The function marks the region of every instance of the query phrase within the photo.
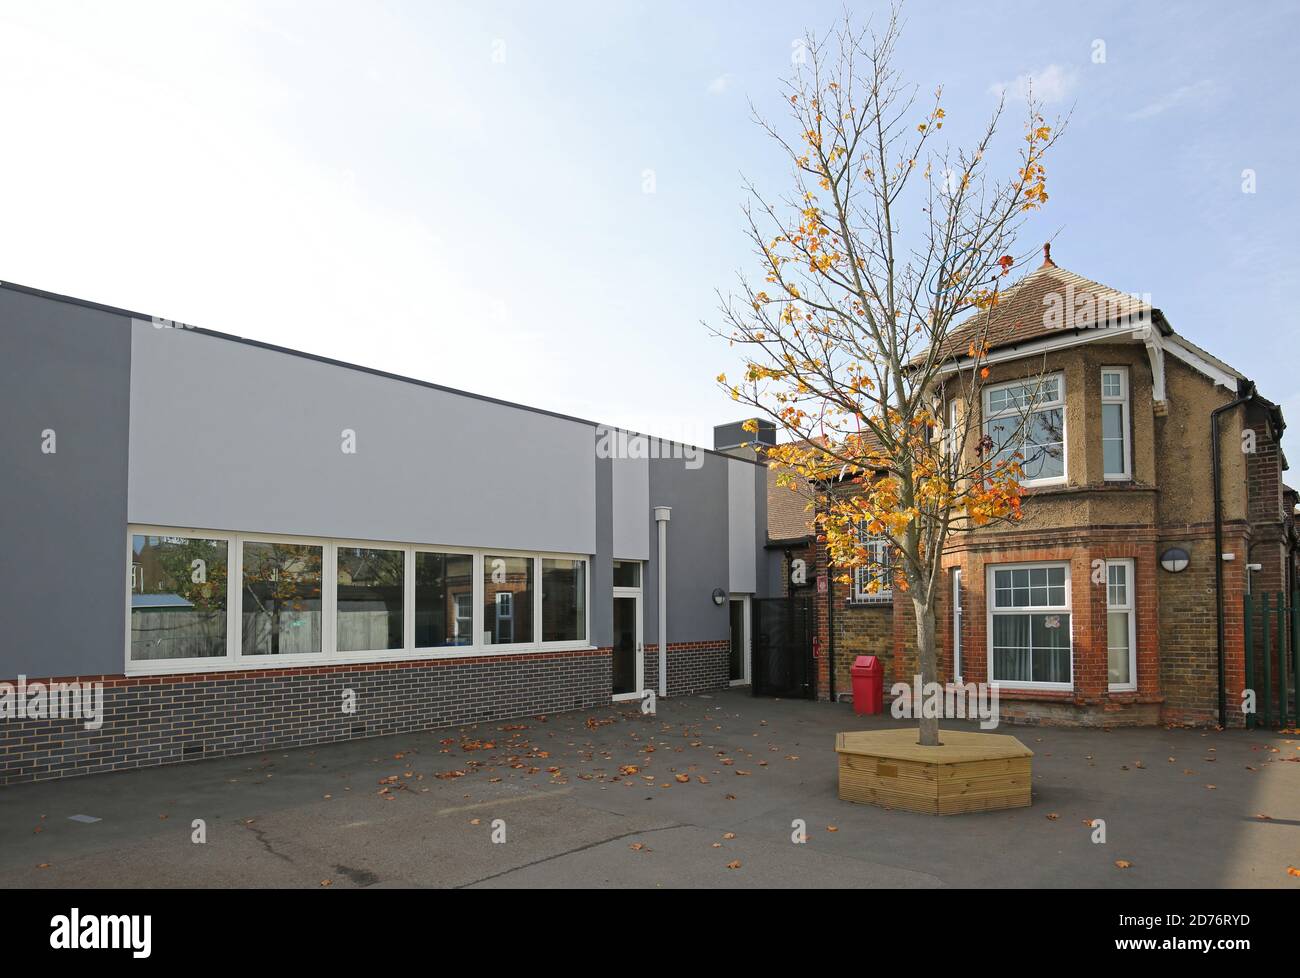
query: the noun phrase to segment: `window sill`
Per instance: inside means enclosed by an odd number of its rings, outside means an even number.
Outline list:
[[[1024,685],[1011,686],[995,682],[990,683],[997,688],[999,697],[1016,700],[1070,700],[1074,698],[1075,694],[1072,684],[1060,684]]]
[[[127,663],[124,674],[128,676],[158,676],[217,673],[259,672],[279,669],[312,668],[331,666],[399,664],[425,661],[535,655],[558,652],[594,652],[598,648],[585,642],[520,646],[488,646],[476,648],[456,647],[374,653],[291,655],[242,656],[237,659],[222,657],[200,660],[159,660]]]
[[[887,607],[892,605],[893,599],[892,593],[879,595],[860,597],[850,597],[844,602],[847,607]]]

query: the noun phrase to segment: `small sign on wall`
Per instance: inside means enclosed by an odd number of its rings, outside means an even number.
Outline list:
[[[828,580],[825,574],[817,576],[817,587],[818,593],[823,594],[827,593],[828,587]]]

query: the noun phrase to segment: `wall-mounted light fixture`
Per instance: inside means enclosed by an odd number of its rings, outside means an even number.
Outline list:
[[[1168,572],[1177,573],[1185,570],[1189,563],[1190,558],[1188,552],[1181,548],[1175,547],[1168,549],[1161,554],[1160,559],[1161,567]]]
[[[727,593],[721,588],[719,587],[712,590],[712,597],[714,604],[720,607],[725,604],[727,597]]]

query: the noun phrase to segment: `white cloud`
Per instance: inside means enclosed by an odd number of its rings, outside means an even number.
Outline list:
[[[1074,69],[1053,63],[1038,70],[1022,74],[1010,81],[996,82],[989,87],[990,93],[1000,96],[1005,93],[1008,99],[1027,100],[1031,90],[1034,97],[1045,104],[1064,102],[1076,89],[1079,74]]]
[[[708,93],[712,95],[720,95],[731,89],[734,79],[730,73],[725,73],[713,79],[708,85],[707,88]]]
[[[1218,88],[1214,80],[1204,79],[1195,83],[1179,87],[1143,107],[1128,114],[1126,118],[1131,121],[1141,120],[1156,116],[1181,105],[1188,104],[1206,105],[1218,94]]]

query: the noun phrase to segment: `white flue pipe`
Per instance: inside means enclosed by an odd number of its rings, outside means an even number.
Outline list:
[[[658,691],[661,698],[667,698],[667,528],[671,515],[671,507],[657,505],[654,509],[654,516],[658,529],[658,629],[657,640],[658,662]]]

